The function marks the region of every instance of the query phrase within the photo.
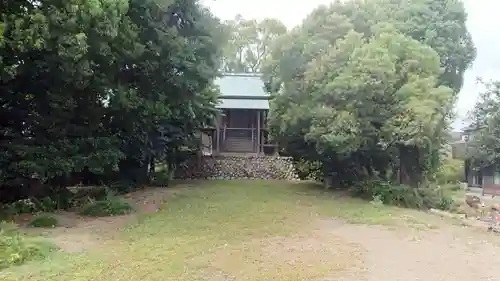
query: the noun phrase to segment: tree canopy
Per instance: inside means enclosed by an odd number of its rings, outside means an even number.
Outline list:
[[[466,157],[472,160],[472,165],[477,167],[491,164],[500,163],[500,81],[492,81],[491,82],[483,83],[486,87],[486,90],[480,94],[479,98],[473,109],[470,113],[472,121],[470,128],[470,140],[467,144]]]
[[[329,6],[322,6],[313,11],[302,24],[278,39],[264,67],[267,85],[274,98],[270,115],[270,126],[274,136],[286,152],[296,157],[322,161],[325,173],[354,179],[366,176],[399,177],[398,181],[418,185],[439,163],[439,150],[443,142],[456,96],[461,87],[464,72],[475,57],[475,50],[465,25],[466,14],[460,1],[449,0],[429,1],[424,0],[412,1],[377,0],[337,2]]]
[[[242,72],[250,72],[255,73],[261,71],[262,63],[268,55],[274,40],[280,36],[286,33],[287,30],[283,23],[276,19],[264,19],[260,21],[244,19],[241,15],[237,15],[234,20],[225,21],[225,29],[228,40],[224,48],[222,66],[222,70],[229,73]]]
[[[13,0],[0,2],[0,79],[1,132],[0,186],[26,186],[26,180],[35,178],[44,183],[66,179],[76,172],[86,171],[99,175],[120,170],[125,171],[147,166],[152,158],[173,160],[192,141],[197,130],[211,121],[215,111],[216,93],[211,84],[220,64],[221,44],[221,23],[195,0],[111,0],[88,1],[76,0],[60,1],[56,0],[40,1]]]

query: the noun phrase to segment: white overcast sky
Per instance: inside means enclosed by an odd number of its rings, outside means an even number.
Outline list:
[[[474,104],[481,88],[476,82],[476,78],[480,77],[486,80],[495,79],[500,79],[500,33],[496,30],[500,25],[500,17],[497,12],[500,10],[500,0],[463,0],[468,14],[468,28],[471,33],[477,49],[477,56],[473,66],[468,71],[465,76],[464,86],[461,92],[457,106],[458,116],[454,126],[458,130],[462,125],[461,119],[465,117],[467,112]],[[316,7],[322,4],[329,4],[332,0],[227,0],[202,0],[212,11],[215,15],[224,20],[234,18],[235,15],[240,14],[245,18],[250,19],[276,18],[282,21],[290,28],[301,23],[304,18],[308,14]]]

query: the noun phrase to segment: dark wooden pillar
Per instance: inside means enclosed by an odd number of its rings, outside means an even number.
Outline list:
[[[215,153],[217,156],[220,152],[220,127],[221,115],[219,112],[216,116],[216,120],[215,124],[216,128],[215,145]]]
[[[467,182],[468,186],[471,186],[471,183],[469,181],[470,165],[470,161],[469,159],[465,159],[464,162],[464,182]]]
[[[257,154],[259,155],[261,152],[261,111],[259,110],[257,110]]]

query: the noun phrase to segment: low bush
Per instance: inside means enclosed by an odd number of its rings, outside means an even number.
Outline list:
[[[42,238],[36,237],[30,237],[19,232],[13,225],[5,223],[0,223],[0,270],[4,269],[13,265],[19,265],[27,261],[43,258],[49,255],[51,251],[56,250],[55,246]]]
[[[423,187],[415,189],[416,195],[420,200],[421,204],[416,206],[420,208],[427,209],[433,208],[443,210],[449,210],[453,207],[454,201],[452,197],[441,188],[437,187]]]
[[[117,197],[110,196],[106,199],[92,202],[87,204],[81,209],[80,214],[82,215],[96,217],[113,216],[122,215],[130,213],[133,209],[131,205],[126,201]]]
[[[448,184],[456,184],[464,180],[465,175],[464,172],[464,161],[457,159],[445,159],[443,163],[435,174],[434,177],[434,181],[441,185]]]
[[[66,194],[55,194],[55,195],[38,198],[29,198],[23,199],[1,206],[2,212],[10,216],[28,213],[47,212],[52,212],[56,210],[63,209],[67,209],[71,207],[74,199]]]
[[[444,210],[449,210],[453,204],[453,199],[440,188],[438,187],[425,187],[415,188],[405,185],[396,185],[380,180],[367,180],[355,184],[350,190],[353,195],[358,197],[383,203],[384,204],[417,209],[427,209],[434,208]]]
[[[323,176],[321,162],[317,161],[308,161],[301,159],[300,160],[294,161],[294,166],[298,176],[301,180],[316,180],[320,181],[323,180]]]
[[[9,215],[14,215],[18,214],[31,213],[39,211],[35,200],[29,198],[16,201],[7,205],[7,207]]]
[[[166,187],[170,184],[171,180],[171,175],[166,171],[159,171],[161,172],[156,172],[152,173],[151,180],[151,185],[156,186],[162,187]]]
[[[58,226],[59,223],[56,217],[46,214],[41,214],[33,218],[29,224],[30,227],[45,228],[50,228]]]
[[[459,183],[456,183],[452,184],[447,184],[441,185],[441,188],[446,191],[451,192],[456,192],[465,190],[461,184]]]
[[[107,198],[108,190],[109,189],[105,186],[85,186],[87,187],[82,187],[78,188],[74,194],[73,199],[73,200],[83,198],[91,198],[95,200],[102,200]]]
[[[109,185],[93,186],[81,186],[71,187],[68,192],[64,192],[60,194],[52,194],[52,195],[39,198],[28,198],[5,204],[0,204],[0,218],[9,218],[13,216],[28,213],[37,213],[41,212],[48,213],[58,210],[64,210],[84,206],[92,202],[106,200],[109,196],[109,194],[124,194],[133,191],[135,186],[132,184],[125,182],[115,182]]]
[[[93,203],[97,201],[105,201],[112,194],[118,193],[108,186],[85,186],[87,187],[82,187],[78,189],[75,193],[73,197],[72,202],[73,207],[79,207],[86,206]]]
[[[135,187],[135,186],[133,183],[125,181],[120,181],[112,183],[108,187],[108,191],[107,189],[106,195],[110,193],[108,192],[114,192],[117,194],[123,194],[128,193],[134,191]]]

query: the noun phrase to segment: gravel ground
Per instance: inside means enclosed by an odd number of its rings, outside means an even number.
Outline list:
[[[385,280],[398,281],[411,281],[415,280],[430,281],[475,281],[500,280],[500,238],[494,234],[480,233],[475,229],[456,226],[443,226],[436,230],[421,232],[408,232],[395,231],[373,226],[340,225],[325,220],[322,225],[323,230],[348,241],[359,245],[364,249],[361,266],[350,269],[349,273],[342,277],[328,278],[321,279],[321,281],[377,281]]]

